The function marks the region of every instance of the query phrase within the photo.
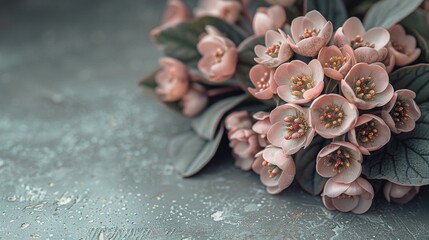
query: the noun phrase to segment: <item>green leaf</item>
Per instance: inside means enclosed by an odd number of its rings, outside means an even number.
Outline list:
[[[265,45],[265,36],[252,36],[247,38],[239,45],[238,50],[238,60],[236,74],[237,79],[239,83],[243,90],[247,91],[247,88],[253,85],[250,80],[249,75],[250,69],[257,63],[253,60],[256,56],[254,52],[255,45]]]
[[[170,57],[178,59],[184,62],[196,61],[201,57],[196,47],[199,41],[201,34],[205,33],[205,26],[210,25],[216,28],[228,38],[238,45],[244,38],[238,29],[218,18],[212,17],[202,17],[190,22],[180,23],[171,27],[166,28],[154,33],[154,36],[156,40],[161,46],[164,52],[164,54]]]
[[[347,11],[342,0],[307,0],[307,11],[316,10],[320,12],[325,18],[333,23],[334,29],[341,27],[347,18]]]
[[[395,89],[409,89],[416,92],[416,96],[415,100],[417,104],[421,104],[421,103],[429,101],[429,64],[418,64],[401,68],[389,75],[391,85],[392,84]]]
[[[311,143],[308,147],[297,152],[294,157],[296,165],[296,178],[301,187],[306,191],[311,194],[316,195],[320,194],[323,189],[325,183],[327,179],[322,177],[317,173],[316,168],[316,159],[318,154],[322,148],[329,144],[330,141],[323,138],[318,135],[316,135]]]
[[[408,29],[412,29],[419,33],[419,34],[425,38],[429,38],[429,34],[428,27],[426,20],[426,14],[423,10],[419,9],[416,10],[416,11],[412,13],[400,22],[400,24]]]
[[[420,186],[429,184],[429,110],[427,105],[425,108],[422,108],[422,116],[416,123],[416,127],[412,132],[393,135],[390,141],[385,147],[378,151],[373,153],[363,161],[363,172],[369,179],[385,179],[398,184]]]
[[[139,86],[151,89],[155,89],[157,85],[155,78],[156,74],[160,71],[159,69],[145,76],[140,80],[138,82],[138,86]]]
[[[195,174],[199,171],[212,159],[218,148],[222,138],[224,131],[224,127],[221,125],[216,134],[216,137],[212,140],[208,141],[202,138],[192,131],[186,133],[178,136],[172,140],[169,144],[169,151],[170,157],[174,160],[176,169],[178,170],[183,177],[189,177]]]
[[[407,32],[411,33],[416,39],[417,45],[421,50],[421,54],[419,58],[423,60],[425,62],[429,62],[429,49],[426,40],[414,29],[407,29]]]
[[[366,15],[363,22],[366,29],[369,29],[375,27],[383,27],[388,29],[412,13],[424,0],[382,0],[382,1],[375,3],[370,9]]]
[[[233,96],[221,100],[213,104],[201,114],[192,120],[191,124],[193,128],[197,134],[205,139],[210,140],[214,138],[220,122],[226,112],[230,110],[248,98],[248,96],[244,94],[244,95]]]

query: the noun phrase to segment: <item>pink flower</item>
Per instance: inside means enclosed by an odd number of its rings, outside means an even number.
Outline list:
[[[237,59],[237,50],[235,44],[230,40],[224,37],[219,33],[217,29],[211,26],[206,26],[206,30],[208,34],[201,38],[201,39],[197,45],[197,48],[202,57],[198,63],[198,69],[207,77],[209,81],[216,82],[221,82],[229,79],[234,73],[236,69]]]
[[[238,112],[233,112],[228,115],[225,119],[225,127],[229,132],[233,132],[240,129],[250,129],[252,126],[252,120],[248,112],[246,111],[236,111]]]
[[[331,22],[326,20],[318,11],[314,10],[309,12],[304,16],[301,16],[294,19],[291,24],[291,32],[292,38],[288,36],[288,41],[290,45],[294,52],[300,55],[310,57],[316,56],[321,48],[327,44],[330,40],[333,32],[333,26]]]
[[[159,35],[160,31],[165,28],[184,22],[191,19],[191,13],[189,10],[188,6],[181,0],[168,0],[166,6],[161,22],[161,26],[155,27],[157,28],[152,29],[150,33],[151,39],[154,43],[157,43],[156,36]]]
[[[293,5],[295,2],[295,0],[264,0],[268,3],[272,5],[280,5],[284,7],[287,7]]]
[[[372,64],[376,64],[384,68],[388,72],[386,73],[391,73],[393,70],[395,66],[395,57],[393,53],[392,47],[390,46],[391,44],[387,47],[387,53],[386,57],[381,61],[383,62],[377,62]]]
[[[382,109],[381,115],[383,119],[389,127],[391,131],[397,134],[404,132],[408,132],[412,131],[415,127],[415,122],[420,118],[421,114],[420,110],[414,100],[413,100],[416,96],[415,92],[407,89],[400,89],[395,92],[392,98]]]
[[[193,88],[189,89],[189,91],[184,95],[179,104],[182,108],[182,112],[185,116],[189,117],[193,117],[197,115],[204,110],[204,109],[207,105],[208,101],[208,98],[205,92],[204,88],[196,84]]]
[[[229,137],[230,143],[230,147],[232,148],[233,154],[235,161],[236,166],[244,170],[250,170],[253,162],[255,158],[255,154],[260,150],[256,133],[249,129],[238,129],[232,133]]]
[[[233,24],[239,19],[242,8],[242,4],[238,1],[220,0],[200,0],[196,9],[195,10],[195,14],[197,17],[210,16],[218,17],[231,24]]]
[[[279,32],[271,30],[268,30],[265,35],[265,46],[259,45],[255,46],[255,53],[257,56],[255,59],[256,62],[264,65],[270,68],[276,67],[282,63],[288,61],[292,57],[293,53],[289,45],[286,40],[286,37],[283,31],[279,30]]]
[[[159,63],[160,63],[162,70],[157,73],[155,77],[156,82],[157,86],[155,90],[157,94],[161,97],[162,101],[169,102],[177,101],[183,97],[188,90],[189,86],[189,77],[187,69],[185,65],[181,62],[175,59],[166,57],[160,59]]]
[[[268,8],[264,7],[260,7],[258,8],[253,20],[253,30],[255,34],[255,35],[262,36],[269,30],[274,30],[281,29],[284,24],[286,20],[286,14],[284,8],[281,6],[277,5]]]
[[[370,155],[370,151],[374,151],[379,149],[385,145],[389,142],[391,136],[391,132],[389,128],[384,121],[380,118],[374,115],[370,114],[364,114],[358,117],[357,122],[353,128],[348,132],[348,137],[349,141],[357,146],[364,155]]]
[[[410,35],[406,35],[404,28],[400,24],[396,24],[389,30],[390,34],[391,48],[393,54],[395,58],[395,62],[397,66],[403,66],[408,65],[416,60],[420,56],[421,50],[418,48],[416,48],[416,39]]]
[[[278,86],[277,90],[278,96],[287,102],[299,104],[307,103],[319,96],[323,90],[324,86],[324,75],[322,66],[317,59],[313,59],[308,65],[303,62],[298,60],[294,60],[288,63],[285,63],[279,66],[275,72],[274,78]]]
[[[325,138],[333,138],[344,134],[350,130],[355,124],[357,120],[358,115],[358,111],[355,105],[349,102],[343,97],[339,95],[335,94],[326,94],[321,96],[314,100],[310,107],[310,124],[315,130],[318,134]]]
[[[352,211],[353,213],[360,214],[364,213],[370,209],[374,195],[374,191],[370,183],[366,180],[360,177],[353,182],[348,184],[338,183],[330,179],[326,182],[322,196],[322,200],[326,208],[330,210],[338,210],[342,212],[348,212]]]
[[[341,90],[343,94],[348,100],[356,105],[360,109],[367,110],[385,105],[392,98],[394,90],[391,84],[389,84],[389,77],[385,69],[377,65],[369,65],[366,63],[359,63],[352,67],[352,68],[347,75],[341,82]]]
[[[163,16],[162,21],[162,25],[165,26],[169,26],[177,24],[185,21],[191,19],[191,13],[189,10],[188,6],[181,0],[168,0],[167,2],[166,9]]]
[[[331,180],[338,183],[349,184],[356,180],[361,174],[362,168],[361,164],[363,160],[363,156],[359,150],[356,146],[348,142],[342,141],[337,142],[333,142],[327,146],[322,149],[319,153],[317,157],[316,164],[316,169],[319,175],[326,178],[331,178]]]
[[[355,17],[351,17],[337,30],[334,36],[334,44],[340,47],[347,45],[351,46],[354,50],[354,52],[357,62],[361,62],[372,63],[383,60],[387,53],[387,49],[385,48],[388,43],[390,39],[389,32],[385,29],[380,27],[376,27],[366,31],[362,23],[359,19]]]
[[[253,163],[252,164],[252,170],[259,175],[261,174],[261,171],[263,167],[262,164],[265,160],[263,158],[263,153],[265,149],[264,147],[264,149],[260,151],[255,155],[255,159]],[[272,147],[271,145],[270,147]]]
[[[278,194],[289,186],[293,181],[296,171],[295,164],[291,155],[287,155],[283,152],[281,148],[277,148],[272,146],[267,146],[262,152],[257,154],[257,158],[252,167],[253,170],[260,175],[261,182],[265,185],[268,193],[271,194]]]
[[[301,148],[306,147],[310,144],[314,136],[314,130],[309,123],[309,119],[308,110],[294,104],[284,104],[274,109],[270,115],[270,119],[272,126],[269,130],[267,137],[270,143],[277,147],[281,147],[285,153],[285,154],[290,155],[298,152]]]
[[[267,136],[268,132],[271,127],[271,121],[270,123],[269,113],[263,112],[258,112],[253,115],[253,118],[257,120],[255,124],[252,126],[252,130],[257,133],[258,137],[259,145],[262,147],[266,147],[268,144]]]
[[[394,202],[400,204],[404,204],[409,202],[410,201],[419,193],[420,187],[416,186],[407,186],[396,184],[391,182],[387,182],[384,187],[384,195],[387,201],[390,202]]]
[[[350,46],[346,45],[340,48],[334,45],[328,47],[324,47],[319,51],[318,59],[322,64],[324,71],[325,75],[330,78],[336,80],[340,80],[344,78],[356,61],[354,55],[353,50]]]
[[[248,88],[249,93],[250,93],[256,98],[262,100],[267,100],[272,98],[277,89],[277,85],[274,80],[273,76],[275,71],[269,68],[264,65],[258,64],[251,68],[249,73],[250,79],[253,84],[256,88]]]

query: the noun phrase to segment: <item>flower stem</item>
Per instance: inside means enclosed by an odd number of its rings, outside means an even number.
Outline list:
[[[325,94],[333,93],[335,90],[337,86],[339,81],[333,79],[329,79],[329,80],[326,86],[325,90]]]
[[[241,88],[237,87],[222,87],[224,88],[219,88],[211,89],[206,91],[206,95],[209,97],[212,97],[227,93],[235,91]]]
[[[248,8],[247,3],[246,5],[245,0],[241,0],[241,2],[243,9],[243,15],[245,19],[249,25],[251,27],[253,23],[253,20]]]

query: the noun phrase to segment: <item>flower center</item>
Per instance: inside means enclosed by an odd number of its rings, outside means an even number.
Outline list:
[[[409,56],[410,54],[411,56],[411,52],[409,51],[407,51],[406,45],[398,43],[399,42],[393,41],[391,42],[394,49],[399,52]]]
[[[335,128],[341,125],[344,119],[345,115],[343,109],[339,106],[335,104],[331,104],[333,105],[328,105],[323,109],[322,107],[322,111],[319,118],[321,122],[324,126],[326,128]]]
[[[304,28],[304,32],[303,34],[298,36],[300,40],[306,39],[307,38],[314,37],[318,35],[320,31],[320,29],[313,28],[313,29]]]
[[[391,112],[391,117],[392,115],[394,122],[395,120],[395,124],[403,125],[406,123],[404,122],[408,120],[411,118],[409,114],[410,110],[409,111],[410,106],[409,104],[402,100],[398,99],[397,100],[394,107]]]
[[[359,35],[358,35],[353,39],[351,41],[351,45],[353,49],[356,49],[360,47],[366,47],[375,48],[375,44],[370,44],[372,43],[366,42],[364,44],[364,39]]]
[[[264,160],[263,159],[262,164],[263,167],[268,166],[269,179],[270,178],[272,178],[277,176],[281,174],[282,170],[276,165],[270,163]]]
[[[269,86],[270,88],[270,80],[269,82],[270,74],[268,72],[264,72],[263,76],[258,80],[260,81],[257,81],[256,86],[259,92],[260,92],[268,88]]]
[[[213,58],[213,65],[216,64],[220,63],[222,60],[222,58],[225,53],[225,51],[223,49],[219,48],[217,48],[215,52],[212,54]]]
[[[374,88],[376,87],[376,83],[371,80],[373,80],[371,76],[367,76],[369,77],[362,77],[359,79],[355,81],[354,88],[356,96],[361,99],[366,101],[371,100],[373,99],[376,93],[375,89]]]
[[[266,49],[265,53],[271,57],[273,58],[277,58],[279,53],[281,42],[276,43],[278,44],[274,44]]]
[[[325,61],[324,66],[327,67],[331,68],[335,70],[339,70],[344,64],[347,60],[347,58],[346,57],[338,56],[332,56],[334,57],[330,57],[329,62],[326,62]]]
[[[376,137],[378,137],[378,129],[376,128],[376,124],[374,120],[372,120],[357,127],[356,131],[358,136],[357,137],[360,142],[365,143],[369,143],[367,142],[373,143]]]
[[[339,199],[347,199],[354,200],[358,197],[356,196],[354,196],[343,193],[344,194],[342,194],[336,197]]]
[[[333,166],[333,172],[340,173],[344,167],[349,167],[352,156],[349,150],[348,150],[341,147],[339,149],[334,152],[327,155],[323,160],[325,165],[329,167]]]
[[[298,97],[302,97],[303,93],[312,88],[313,88],[313,82],[310,76],[307,76],[302,74],[298,74],[296,77],[294,76],[290,78],[290,80],[293,84],[289,86],[293,95]]]
[[[283,137],[287,140],[296,139],[302,137],[307,131],[309,127],[309,126],[306,120],[303,115],[299,113],[295,116],[289,116],[284,118],[284,121],[286,126],[286,130],[288,130],[288,133]]]

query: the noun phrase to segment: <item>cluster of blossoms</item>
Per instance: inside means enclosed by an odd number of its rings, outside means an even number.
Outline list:
[[[289,35],[280,29],[281,24],[275,20],[284,21],[285,13],[280,11],[282,7],[274,6],[258,13],[274,21],[265,25],[265,46],[259,45],[255,47],[256,60],[257,64],[251,69],[249,74],[254,87],[248,89],[253,96],[261,100],[277,99],[278,106],[269,113],[259,112],[254,115],[253,134],[247,123],[246,134],[240,134],[239,141],[236,134],[229,135],[236,160],[243,169],[247,169],[252,162],[252,170],[259,174],[262,182],[271,194],[279,193],[291,184],[295,175],[294,154],[310,145],[316,134],[326,139],[332,140],[330,144],[321,149],[316,159],[316,172],[327,180],[322,193],[323,204],[329,209],[346,212],[363,213],[370,208],[374,194],[373,186],[361,175],[364,155],[370,155],[372,151],[378,150],[389,142],[392,133],[410,132],[414,129],[416,120],[420,117],[420,110],[414,100],[416,93],[406,89],[395,90],[389,82],[389,73],[394,67],[407,65],[415,61],[420,55],[420,49],[416,48],[416,40],[405,32],[399,24],[389,29],[373,28],[366,31],[358,18],[351,17],[334,34],[332,22],[328,21],[317,11],[310,11],[305,16],[297,17],[284,29],[290,29]],[[387,200],[403,203],[409,201],[419,191],[418,187],[397,185],[388,181],[384,191]],[[226,119],[230,122],[238,121],[234,112]],[[246,153],[257,152],[251,161]],[[255,22],[257,32],[262,32],[261,25]],[[240,112],[240,116],[247,116],[245,112]],[[265,18],[255,17],[254,21]],[[329,79],[330,87],[324,79]],[[246,122],[250,122],[250,118],[246,117]],[[246,152],[243,156],[239,152]],[[303,61],[295,59],[307,59]]]
[[[421,115],[420,109],[414,100],[417,94],[407,89],[394,89],[389,80],[389,74],[396,68],[409,65],[417,60],[421,53],[413,36],[407,34],[402,26],[397,24],[388,29],[377,27],[366,30],[360,19],[354,17],[348,18],[338,30],[318,12],[314,10],[295,18],[288,24],[285,8],[293,4],[295,0],[265,0],[271,6],[258,8],[252,18],[246,9],[250,0],[200,0],[193,13],[181,0],[169,0],[162,24],[151,32],[153,37],[169,27],[200,17],[210,16],[219,18],[231,25],[236,25],[245,18],[251,31],[249,39],[264,38],[266,44],[254,46],[255,63],[248,73],[251,86],[246,90],[255,98],[263,101],[274,100],[277,106],[267,112],[261,111],[251,114],[246,111],[231,112],[224,120],[236,166],[244,170],[252,170],[260,175],[260,179],[270,194],[279,194],[293,182],[296,172],[297,152],[306,151],[317,135],[325,139],[327,143],[312,160],[318,174],[326,180],[321,197],[326,208],[344,212],[365,213],[371,206],[375,191],[371,184],[362,174],[362,165],[371,153],[384,147],[390,140],[392,135],[412,131]],[[155,74],[156,92],[162,101],[179,105],[183,115],[190,117],[197,116],[212,102],[210,98],[227,92],[232,87],[234,92],[239,87],[224,82],[236,76],[240,58],[240,47],[214,26],[207,24],[194,47],[199,55],[198,61],[187,63],[167,56],[160,60],[161,69]],[[419,186],[406,186],[388,181],[384,187],[385,198],[389,201],[406,204],[419,192]],[[429,10],[429,0],[424,7]]]
[[[191,74],[186,65],[179,60],[168,57],[161,58],[160,63],[161,69],[156,76],[156,92],[164,102],[178,102],[182,110],[182,114],[189,117],[193,117],[201,113],[207,105],[209,97],[218,94],[217,92],[207,92],[201,82],[207,81],[215,83],[220,83],[231,78],[235,74],[238,56],[237,47],[232,41],[224,36],[214,26],[206,25],[206,33],[200,39],[196,47],[201,56],[197,66],[199,71],[203,76]],[[241,13],[250,1],[211,0],[200,0],[193,14],[185,3],[180,0],[169,0],[162,21],[162,25],[152,30],[151,35],[154,36],[163,29],[191,20],[193,15],[197,18],[207,16],[217,17],[231,24],[236,23],[239,19]],[[270,8],[261,7],[255,15],[255,20],[253,26],[255,35],[264,35],[267,29],[276,29],[282,27],[286,19],[283,7],[293,4],[295,0],[267,0],[268,3],[275,4],[280,4]]]

